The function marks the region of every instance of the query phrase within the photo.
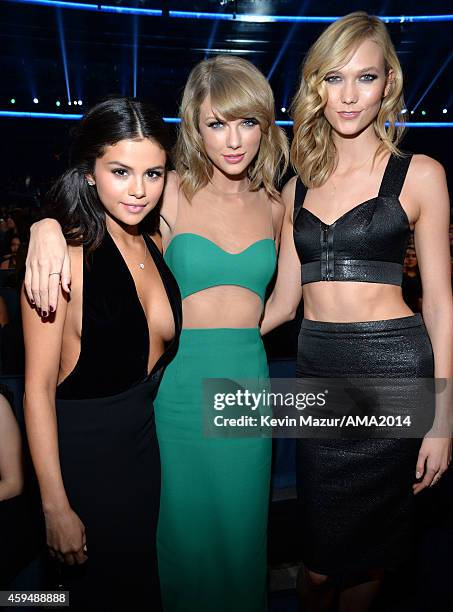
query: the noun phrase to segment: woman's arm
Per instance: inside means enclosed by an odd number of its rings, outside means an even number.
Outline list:
[[[0,501],[2,501],[17,496],[22,492],[23,484],[23,468],[21,436],[19,428],[10,405],[4,396],[0,395]]]
[[[60,560],[69,564],[82,563],[86,558],[82,550],[85,543],[84,527],[80,520],[71,509],[64,487],[59,458],[55,396],[59,372],[64,328],[68,307],[68,299],[62,299],[59,309],[52,317],[45,319],[37,317],[23,290],[21,300],[26,359],[25,376],[24,411],[29,446],[39,484],[46,523],[48,546]]]
[[[425,437],[421,446],[416,468],[417,478],[423,477],[422,481],[414,485],[415,493],[436,482],[447,468],[451,458],[451,430],[452,420],[451,387],[453,380],[453,303],[451,279],[449,238],[448,234],[450,211],[450,206],[444,169],[438,162],[425,156],[416,156],[413,160],[414,167],[411,173],[411,190],[416,196],[419,206],[419,214],[415,227],[414,238],[423,291],[422,311],[424,320],[432,345],[434,357],[434,374],[436,379],[447,379],[447,388],[441,393],[436,395],[436,414],[433,429]]]
[[[36,304],[37,309],[41,310],[42,316],[46,316],[50,313],[56,311],[60,292],[59,287],[60,280],[63,291],[70,292],[71,274],[68,248],[59,224],[56,220],[48,218],[31,225],[30,239],[26,262],[26,270],[24,283],[26,292],[30,301]]]
[[[282,191],[282,200],[285,207],[285,212],[281,235],[277,280],[273,292],[266,303],[263,318],[261,322],[261,334],[263,335],[285,322],[294,318],[302,296],[301,275],[301,267],[299,258],[294,245],[292,215],[296,179],[292,178],[285,186]]]

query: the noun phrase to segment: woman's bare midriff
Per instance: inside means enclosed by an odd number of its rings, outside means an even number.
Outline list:
[[[390,319],[410,316],[414,314],[403,300],[402,291],[400,286],[386,284],[344,281],[322,281],[318,282],[305,284],[303,289],[304,307],[304,315],[306,319],[329,322],[357,322]]]
[[[183,301],[183,328],[252,328],[257,327],[262,314],[263,304],[259,296],[248,289],[237,286],[225,285],[206,289],[186,297]]]

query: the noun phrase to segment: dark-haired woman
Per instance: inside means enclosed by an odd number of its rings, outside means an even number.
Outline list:
[[[141,103],[118,97],[95,106],[84,117],[75,136],[71,168],[62,176],[51,191],[51,203],[70,247],[72,278],[70,297],[66,292],[60,309],[49,318],[38,318],[23,292],[22,303],[26,351],[25,414],[31,453],[39,482],[50,554],[60,562],[60,580],[70,594],[71,608],[107,610],[126,605],[132,609],[160,609],[155,539],[160,493],[160,460],[155,431],[153,401],[165,366],[174,354],[181,323],[179,290],[161,255],[158,241],[152,235],[157,227],[158,205],[165,182],[166,156],[165,126],[156,114]]]

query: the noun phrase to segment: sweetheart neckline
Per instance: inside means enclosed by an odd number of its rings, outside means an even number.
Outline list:
[[[317,215],[302,205],[300,210],[304,211],[304,210],[308,213],[323,225],[327,227],[332,227],[350,213],[362,206],[370,203],[382,197],[378,195],[362,202],[358,204],[344,213],[333,222],[329,224],[320,219]],[[399,207],[403,214],[410,228],[410,222],[407,213],[401,204],[399,197],[397,200]]]
[[[224,249],[219,245],[215,242],[206,237],[196,233],[188,232],[182,232],[173,236],[168,245],[164,253],[164,255],[166,254],[171,245],[178,236],[194,236],[199,238],[208,242],[220,250],[225,254],[234,256],[243,254],[251,248],[260,243],[267,241],[271,241],[275,246],[275,242],[273,238],[269,237],[257,240],[246,247],[242,250],[236,253],[232,253]]]

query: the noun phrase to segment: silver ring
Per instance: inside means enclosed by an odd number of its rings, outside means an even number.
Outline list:
[[[52,272],[54,273],[49,273],[49,276],[54,275],[59,275],[60,277],[61,273],[59,272]]]

